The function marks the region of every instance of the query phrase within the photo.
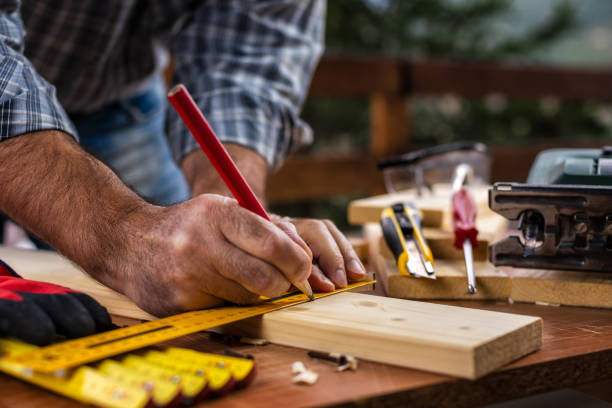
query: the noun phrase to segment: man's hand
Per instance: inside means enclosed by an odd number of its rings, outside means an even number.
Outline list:
[[[344,288],[347,284],[347,278],[351,280],[358,280],[363,278],[366,272],[363,266],[348,240],[330,220],[302,219],[295,219],[283,218],[279,221],[280,217],[272,216],[278,226],[287,232],[292,229],[305,241],[312,252],[313,261],[312,272],[309,278],[309,282],[314,290],[321,291],[331,291],[337,288]]]
[[[257,215],[241,207],[234,199],[212,194],[198,196],[184,203],[165,208],[148,208],[133,214],[120,230],[130,238],[124,252],[118,256],[117,265],[124,278],[118,281],[124,292],[142,308],[158,316],[211,306],[211,295],[240,304],[255,303],[260,295],[274,297],[283,294],[291,284],[304,281],[310,274],[312,256],[305,243],[293,232],[288,235],[285,231]],[[116,281],[104,282],[113,287]]]
[[[271,214],[272,221],[297,243],[301,245],[305,241],[313,255],[313,263],[312,272],[309,278],[309,282],[314,290],[329,291],[347,286],[347,279],[357,280],[363,278],[365,270],[348,241],[333,223],[328,220],[302,219],[291,219],[281,217]],[[194,196],[204,193],[213,193],[227,195],[231,194],[214,168],[200,150],[195,150],[184,159],[181,166]],[[258,153],[232,143],[225,146],[243,175],[261,202],[265,205],[264,195],[268,171],[266,162]]]
[[[148,204],[125,186],[107,167],[85,152],[67,135],[60,132],[49,131],[20,136],[0,142],[0,209],[80,266],[97,280],[128,296],[147,311],[158,316],[214,305],[211,295],[241,303],[255,302],[260,294],[271,296],[279,295],[289,287],[289,282],[300,282],[307,278],[312,264],[311,254],[306,245],[295,233],[291,237],[281,229],[238,205],[235,200],[215,195],[202,195],[184,203],[165,208]]]

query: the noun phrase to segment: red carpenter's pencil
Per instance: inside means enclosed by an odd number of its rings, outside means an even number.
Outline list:
[[[240,205],[270,221],[269,216],[238,169],[225,148],[221,143],[197,106],[184,85],[180,84],[171,89],[168,94],[168,98],[183,120],[192,134]]]

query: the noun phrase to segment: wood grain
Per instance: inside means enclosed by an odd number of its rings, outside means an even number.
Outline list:
[[[478,292],[472,295],[467,292],[467,280],[462,253],[460,258],[440,259],[432,246],[434,253],[434,267],[436,274],[436,280],[426,279],[419,279],[399,274],[396,263],[388,250],[382,238],[382,231],[378,223],[369,223],[363,226],[364,236],[368,242],[378,243],[379,250],[370,250],[370,263],[376,273],[376,280],[382,284],[386,295],[393,297],[405,299],[459,299],[474,300],[478,299],[507,300],[510,296],[510,281],[507,274],[479,257],[479,261],[475,262],[475,272]],[[454,249],[449,241],[447,245]],[[430,245],[437,242],[430,240]]]
[[[263,316],[244,320],[225,326],[224,330],[251,337],[264,338],[274,343],[323,351],[343,352],[368,360],[409,367],[474,379],[482,376],[505,364],[537,349],[541,344],[541,319],[517,315],[483,312],[478,310],[345,292],[309,303],[269,313]]]
[[[610,99],[612,94],[612,73],[608,67],[600,68],[563,67],[540,65],[535,66],[463,61],[465,62],[437,60],[411,60],[378,56],[338,55],[326,55],[319,64],[314,74],[310,89],[310,95],[367,96],[378,92],[390,95],[407,95],[412,94],[441,95],[450,93],[473,97],[484,96],[494,93],[501,93],[510,97],[533,98],[551,96],[563,99]]]
[[[409,150],[410,144],[409,107],[408,99],[403,95],[391,95],[380,93],[374,93],[370,99],[370,152],[376,157],[382,157],[394,154],[402,154]]]
[[[392,297],[411,299],[488,299],[495,300],[510,299],[517,302],[539,302],[560,305],[612,308],[612,276],[608,273],[579,272],[543,270],[529,270],[509,267],[497,268],[485,261],[475,262],[475,269],[478,292],[474,296],[466,292],[467,281],[464,264],[459,260],[440,259],[436,256],[434,265],[437,279],[434,281],[426,279],[417,279],[399,274],[396,264],[386,247],[378,224],[371,223],[364,226],[364,235],[369,242],[378,242],[379,250],[370,249],[370,262],[376,273],[377,281],[382,284],[386,294]]]
[[[452,193],[450,185],[444,184],[434,185],[432,193],[426,193],[419,197],[414,190],[376,196],[356,200],[351,202],[348,209],[348,220],[351,224],[360,225],[370,222],[379,222],[381,213],[384,208],[399,202],[412,202],[423,212],[423,226],[441,228],[451,230],[451,221],[450,206]],[[473,195],[480,218],[493,217],[486,223],[491,223],[496,217],[504,221],[504,218],[492,212],[488,206],[488,187],[484,186],[474,190]],[[486,227],[486,225],[478,225],[478,227]]]
[[[505,268],[511,279],[511,292],[510,296],[514,301],[525,302],[540,302],[576,306],[583,306],[612,308],[612,273],[603,273],[539,270],[531,270],[512,268]]]
[[[141,309],[125,296],[101,284],[93,279],[74,264],[54,251],[25,250],[0,246],[0,257],[25,279],[29,279],[57,284],[87,293],[108,309],[111,314],[130,317],[137,319],[150,320],[156,318]]]
[[[467,292],[467,280],[464,263],[460,261],[450,261],[440,260],[435,263],[436,280],[416,278],[399,274],[396,264],[393,260],[379,256],[374,260],[378,264],[375,268],[377,281],[383,285],[387,296],[405,299],[429,299],[506,300],[510,297],[511,287],[511,282],[506,273],[485,262],[474,262],[477,293],[472,295]]]
[[[545,320],[541,349],[476,381],[459,379],[429,372],[361,360],[358,371],[337,373],[333,363],[309,358],[304,350],[277,345],[257,346],[232,343],[200,333],[173,340],[168,345],[193,348],[201,351],[222,353],[227,347],[244,354],[253,354],[259,371],[253,385],[220,398],[202,402],[198,407],[217,408],[268,408],[272,406],[291,407],[329,406],[358,407],[409,406],[446,408],[458,408],[479,406],[543,392],[605,381],[612,377],[612,314],[608,310],[576,307],[549,307],[522,303],[510,304],[503,302],[464,301],[448,301],[440,303],[465,307],[538,316]],[[25,408],[44,407],[75,408],[81,405],[0,374],[0,406]],[[291,384],[291,363],[302,360],[308,368],[316,371],[320,377],[317,384],[307,387]],[[114,321],[121,325],[138,323],[132,319],[118,318]]]

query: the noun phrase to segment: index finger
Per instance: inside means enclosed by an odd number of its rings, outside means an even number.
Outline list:
[[[221,231],[226,239],[231,243],[245,252],[270,264],[279,269],[284,276],[292,283],[300,283],[306,280],[310,274],[312,259],[308,253],[282,230],[267,220],[241,207],[236,204],[231,217],[227,217],[227,222],[221,223]]]

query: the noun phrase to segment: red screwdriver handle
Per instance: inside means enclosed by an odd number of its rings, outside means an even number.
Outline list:
[[[452,218],[455,237],[454,246],[458,249],[462,249],[465,240],[469,239],[473,248],[477,247],[478,243],[477,239],[478,231],[475,226],[476,211],[476,207],[473,199],[467,190],[462,188],[455,193],[452,198],[452,207],[453,211]]]

